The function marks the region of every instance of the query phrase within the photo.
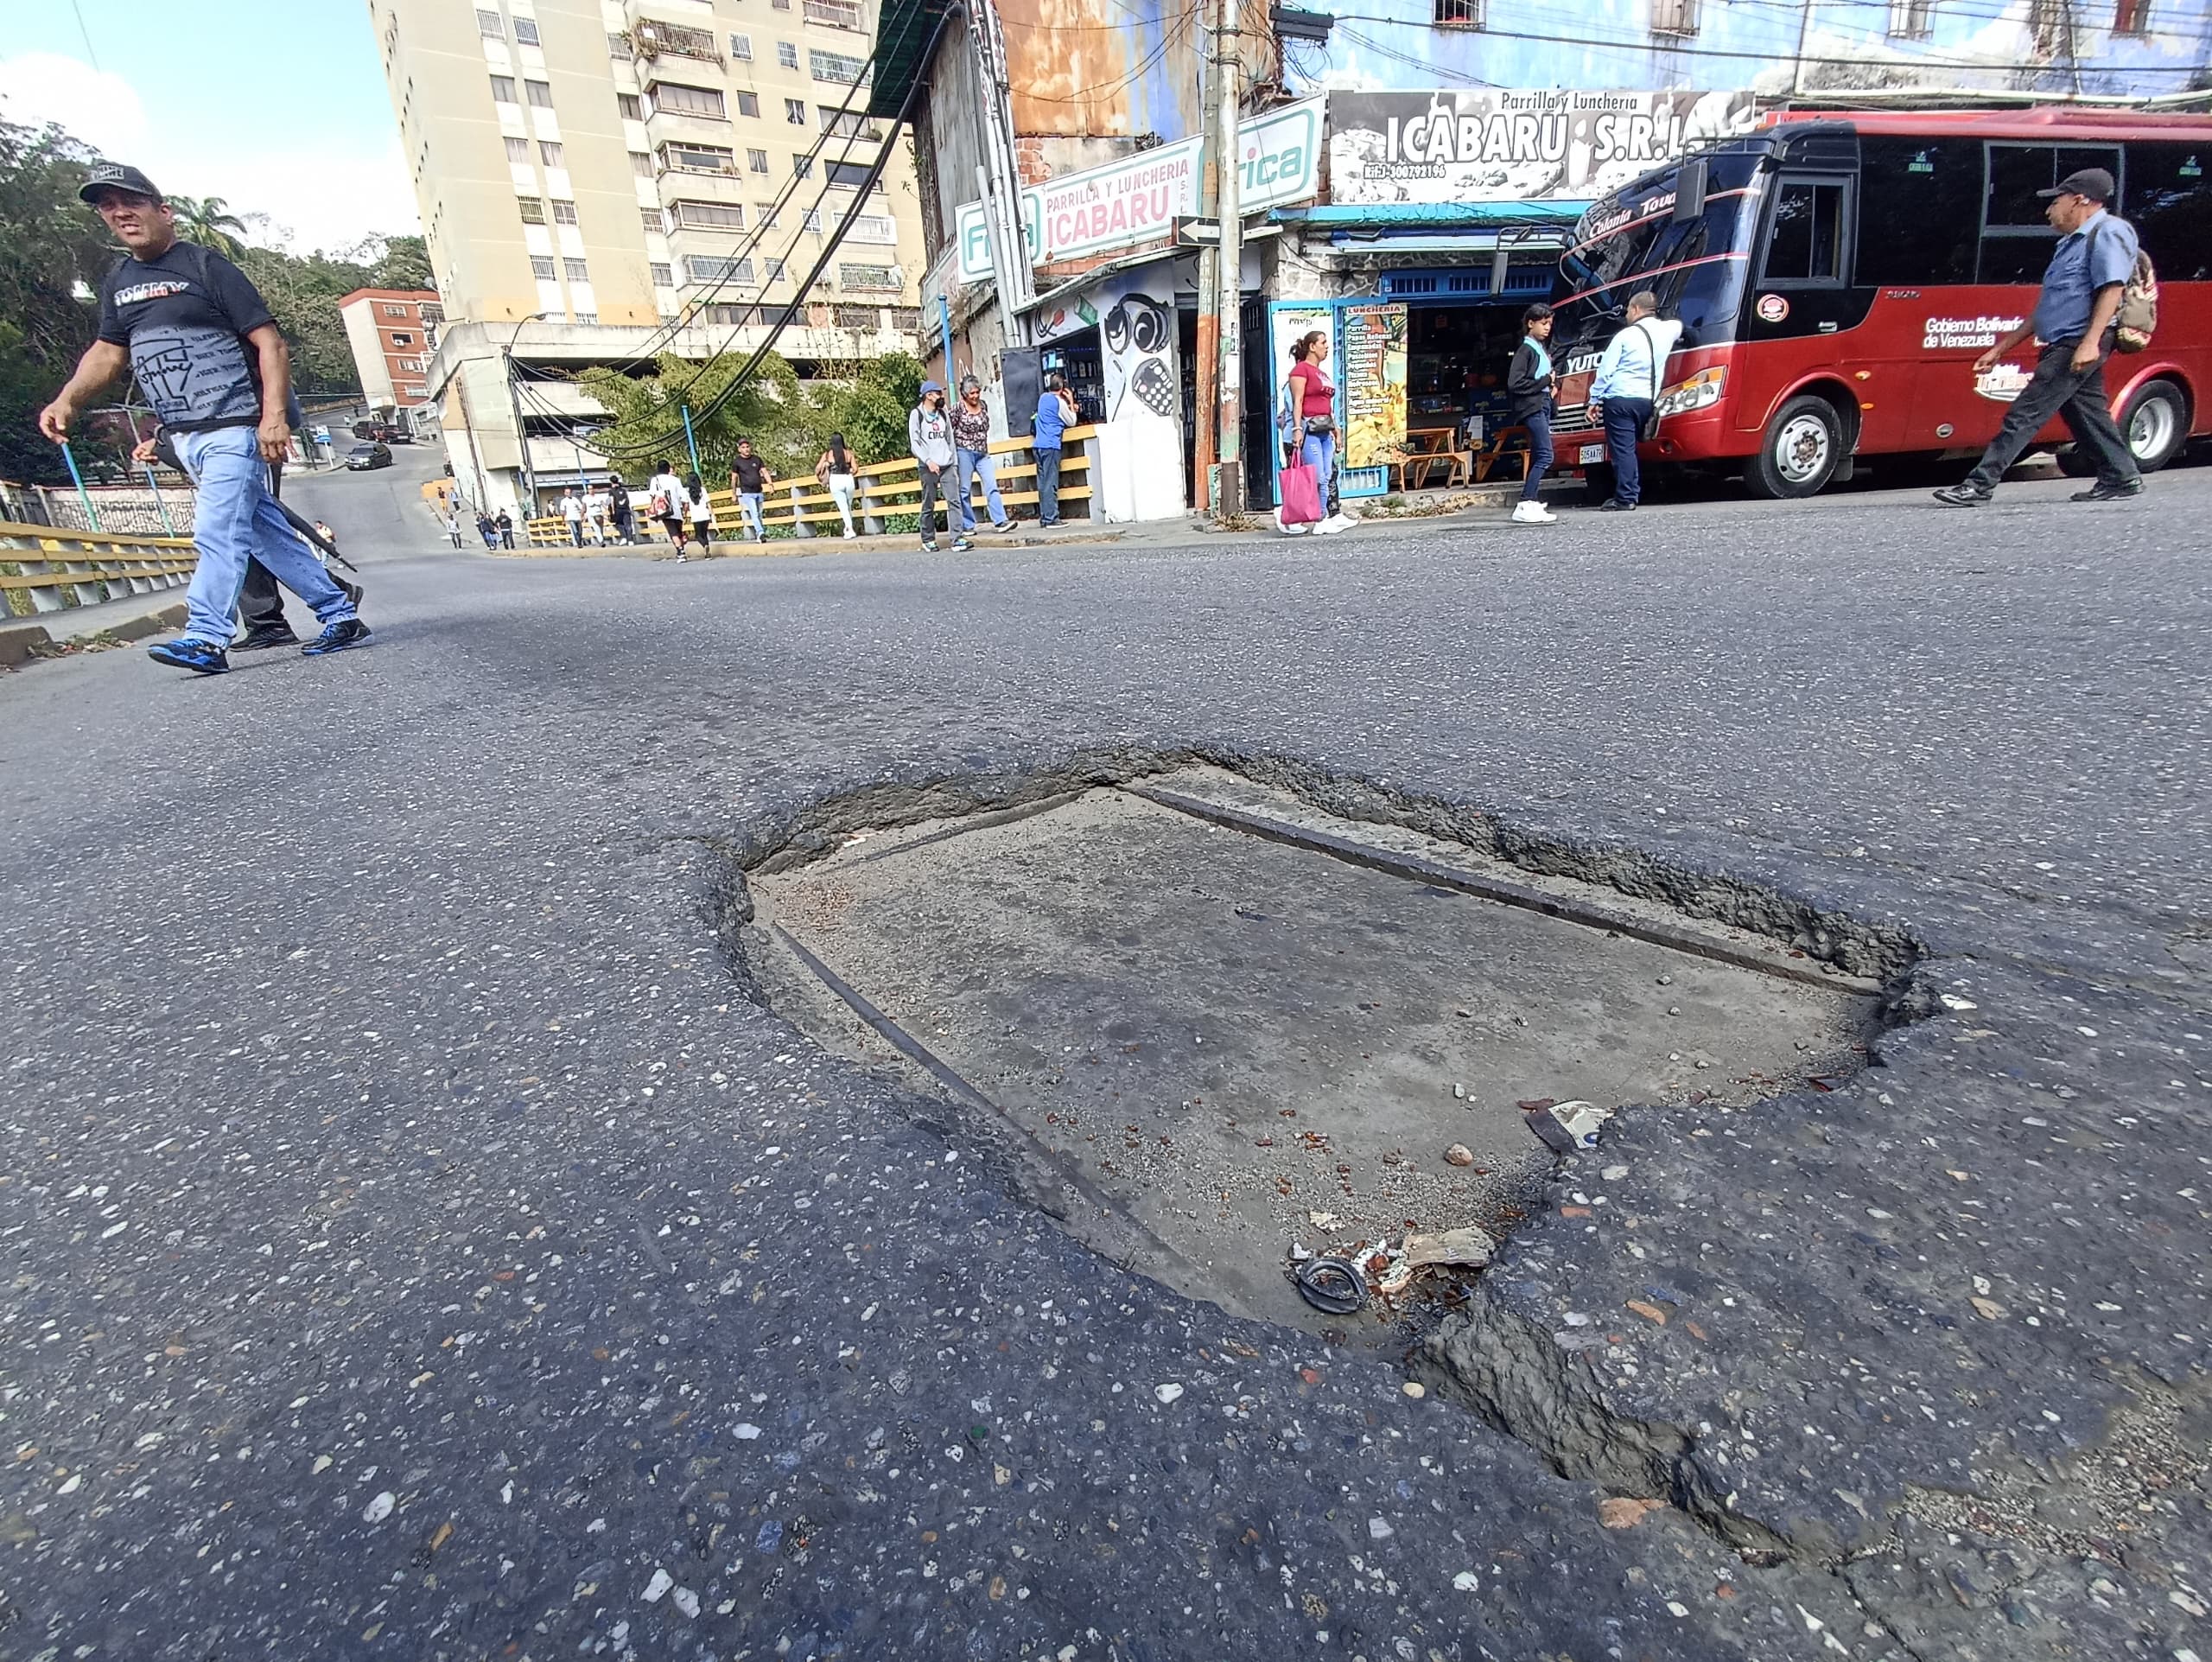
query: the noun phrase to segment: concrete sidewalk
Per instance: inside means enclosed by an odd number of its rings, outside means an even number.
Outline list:
[[[121,643],[142,640],[184,625],[186,587],[156,589],[97,604],[0,620],[0,667],[14,667],[67,644],[90,642],[102,637]]]

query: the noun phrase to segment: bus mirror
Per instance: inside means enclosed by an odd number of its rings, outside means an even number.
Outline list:
[[[1703,157],[1693,157],[1683,162],[1679,168],[1672,217],[1674,222],[1679,224],[1693,221],[1702,216],[1707,192],[1707,162]]]

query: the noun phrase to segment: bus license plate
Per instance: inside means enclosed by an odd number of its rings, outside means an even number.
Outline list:
[[[1580,449],[1579,461],[1580,465],[1589,465],[1604,462],[1606,455],[1605,446],[1600,445],[1585,445]]]

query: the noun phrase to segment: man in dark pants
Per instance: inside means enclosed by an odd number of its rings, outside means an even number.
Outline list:
[[[238,616],[245,633],[231,643],[231,651],[257,650],[298,643],[299,639],[284,615],[281,589],[274,575],[257,558],[250,558],[238,602]],[[363,589],[332,570],[327,573],[358,608],[363,597]],[[280,495],[282,464],[270,464],[270,491],[272,497]]]
[[[2044,342],[2030,382],[2013,400],[1995,437],[1964,482],[1934,493],[1948,506],[1974,506],[1989,503],[1998,481],[2054,414],[2062,414],[2076,443],[2095,462],[2096,483],[2070,498],[2075,501],[2103,501],[2138,496],[2145,487],[2136,462],[2111,413],[2104,382],[2104,364],[2113,346],[2115,320],[2139,252],[2135,230],[2105,208],[2114,194],[2114,180],[2105,169],[2087,168],[2037,194],[2047,201],[2046,217],[2061,236],[2050,260],[2034,314],[1975,360],[1976,374],[1988,371],[2031,338]]]
[[[1624,325],[1605,347],[1589,388],[1590,413],[1602,423],[1615,481],[1612,495],[1599,506],[1604,511],[1633,511],[1641,502],[1641,477],[1637,447],[1643,427],[1661,392],[1664,366],[1681,328],[1681,323],[1657,318],[1658,297],[1654,291],[1642,290],[1631,296],[1626,303]]]

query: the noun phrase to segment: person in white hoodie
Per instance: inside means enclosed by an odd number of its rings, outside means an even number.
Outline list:
[[[932,379],[921,384],[919,400],[908,417],[909,450],[916,461],[921,488],[918,519],[922,548],[931,553],[938,551],[935,525],[937,500],[950,485],[950,474],[956,459],[950,418],[944,406],[944,388]],[[946,515],[954,550],[964,550],[973,546],[968,537],[958,530],[952,503],[946,501]]]
[[[674,474],[671,462],[662,458],[647,486],[652,516],[661,523],[676,552],[677,562],[682,563],[685,557],[689,523],[689,502],[681,481]]]

